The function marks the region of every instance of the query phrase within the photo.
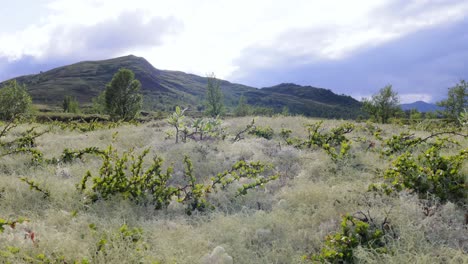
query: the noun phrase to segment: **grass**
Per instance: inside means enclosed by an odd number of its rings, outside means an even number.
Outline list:
[[[278,134],[282,128],[292,129],[293,136],[306,137],[303,124],[318,121],[302,117],[260,117],[255,119],[258,126],[270,126],[276,134],[271,141],[248,134],[244,140],[232,143],[229,139],[175,144],[173,139],[164,139],[171,128],[165,121],[155,121],[139,125],[124,125],[114,128],[84,132],[64,130],[59,127],[35,124],[39,130],[50,128],[50,132],[37,138],[37,147],[48,158],[60,156],[64,148],[79,149],[92,146],[104,148],[111,144],[120,152],[132,149],[138,153],[150,147],[150,155],[157,155],[165,160],[164,166],[174,165],[174,182],[181,178],[184,170],[183,159],[185,154],[192,158],[195,174],[203,182],[216,173],[227,169],[236,161],[242,159],[272,163],[281,178],[235,199],[236,186],[212,195],[210,201],[218,207],[213,211],[186,215],[183,206],[173,201],[167,209],[156,211],[151,206],[137,205],[130,201],[117,198],[92,204],[87,204],[75,187],[88,169],[96,173],[101,164],[100,158],[89,155],[68,164],[50,164],[34,165],[27,154],[11,155],[0,158],[0,218],[12,220],[22,217],[28,220],[0,234],[0,263],[29,263],[28,258],[36,259],[34,263],[48,263],[44,259],[56,260],[62,257],[69,263],[86,259],[91,263],[215,263],[214,249],[221,246],[234,263],[303,263],[302,256],[320,251],[326,235],[339,230],[341,215],[367,210],[376,218],[388,217],[400,236],[389,241],[390,254],[381,254],[362,248],[355,249],[356,262],[370,263],[468,263],[468,243],[464,219],[467,208],[451,203],[434,205],[430,215],[424,215],[423,204],[417,195],[405,192],[392,196],[381,196],[367,192],[368,184],[380,181],[381,172],[390,166],[391,158],[380,157],[377,149],[381,147],[377,141],[375,148],[366,151],[368,144],[353,141],[350,157],[336,163],[320,149],[297,149],[284,144]],[[252,117],[225,119],[224,124],[229,135],[233,135],[250,123]],[[381,125],[384,139],[410,129],[403,126]],[[21,181],[20,177],[26,177],[51,193],[48,199]],[[130,239],[119,230],[125,224],[129,229],[141,227],[142,235],[137,239]],[[8,137],[13,138],[32,125],[24,124],[13,129]],[[353,139],[364,136],[373,138],[366,132],[357,128],[349,137]],[[344,121],[328,120],[323,123],[324,130],[335,127]],[[446,152],[453,153],[468,146],[467,139],[457,138],[462,145]],[[426,136],[429,132],[421,130],[410,130],[418,136]],[[106,243],[100,251],[99,242],[104,239]],[[34,232],[34,241],[27,235]],[[466,163],[463,172],[468,175]]]

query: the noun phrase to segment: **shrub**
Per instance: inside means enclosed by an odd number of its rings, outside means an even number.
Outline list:
[[[197,179],[193,174],[193,168],[191,160],[187,157],[183,158],[186,167],[185,174],[185,183],[181,185],[171,185],[173,167],[168,167],[164,173],[162,169],[163,160],[157,157],[153,158],[152,164],[147,169],[143,168],[144,159],[150,150],[146,150],[139,155],[135,155],[131,152],[124,152],[120,157],[115,149],[111,146],[102,154],[103,162],[98,175],[93,177],[89,170],[84,177],[77,189],[84,193],[87,189],[87,180],[92,179],[93,184],[88,194],[92,202],[113,197],[119,195],[126,199],[130,199],[140,204],[152,204],[157,210],[169,205],[173,197],[178,197],[178,202],[183,203],[187,206],[188,215],[194,210],[202,211],[212,207],[206,200],[210,193],[219,189],[223,189],[242,178],[251,180],[238,189],[237,195],[247,194],[247,190],[262,186],[270,181],[277,179],[277,175],[266,177],[259,176],[265,171],[267,166],[259,162],[246,162],[242,160],[235,163],[230,169],[220,173],[211,178],[211,182],[205,183],[199,183]]]
[[[31,97],[28,93],[25,86],[18,84],[15,80],[9,82],[3,87],[0,90],[0,119],[7,120],[12,120],[21,116],[29,113],[31,107],[32,101]]]
[[[263,126],[258,126],[253,129],[249,131],[249,134],[255,135],[255,136],[267,139],[268,140],[272,139],[274,135],[274,130],[269,126],[261,127]]]
[[[401,155],[392,163],[392,167],[384,173],[385,183],[381,185],[371,185],[370,190],[382,190],[388,194],[394,191],[398,192],[407,189],[416,192],[421,198],[425,198],[429,195],[433,195],[438,198],[443,202],[450,201],[454,203],[466,203],[468,191],[465,176],[461,170],[462,165],[468,158],[468,149],[464,149],[457,154],[452,156],[443,156],[440,154],[441,142],[438,142],[416,158],[411,153],[407,152]]]
[[[285,140],[288,145],[292,145],[298,148],[311,148],[315,146],[321,148],[335,161],[341,159],[347,155],[349,150],[351,146],[351,142],[346,138],[345,134],[351,133],[354,129],[354,125],[350,123],[346,123],[342,125],[332,129],[328,132],[319,131],[323,123],[323,121],[311,124],[307,124],[306,127],[308,134],[306,139],[296,138],[290,138],[292,131],[283,128],[280,134],[281,137]]]
[[[317,261],[324,263],[354,263],[354,250],[359,246],[368,249],[372,249],[379,253],[387,253],[388,251],[386,246],[388,237],[386,235],[391,234],[394,238],[396,236],[389,223],[386,217],[381,223],[377,223],[369,214],[359,212],[362,217],[348,215],[342,216],[341,231],[334,234],[328,235],[325,239],[325,247],[322,248],[321,253],[304,257],[305,260]]]

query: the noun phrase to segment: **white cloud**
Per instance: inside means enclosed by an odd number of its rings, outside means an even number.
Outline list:
[[[135,14],[133,22],[143,27],[148,24],[154,26],[154,35],[149,28],[142,30],[146,35],[135,35],[136,41],[129,43],[120,38],[120,49],[115,49],[116,55],[124,55],[130,53],[145,57],[158,68],[180,70],[204,75],[208,72],[215,72],[218,77],[226,78],[239,71],[253,67],[261,67],[280,62],[278,58],[339,59],[353,53],[363,47],[374,46],[430,26],[459,19],[468,11],[468,2],[459,0],[440,1],[415,0],[409,1],[373,0],[349,1],[335,0],[321,1],[299,0],[281,1],[259,0],[255,1],[247,0],[228,1],[212,0],[189,1],[137,0],[48,0],[46,6],[48,11],[39,22],[34,21],[22,30],[11,33],[0,33],[0,56],[16,59],[28,55],[46,60],[48,56],[57,55],[78,58],[88,53],[90,57],[110,54],[98,49],[93,50],[93,43],[103,42],[102,37],[114,38],[118,32],[117,28],[124,25],[114,22],[114,32],[106,32],[107,26],[124,14]],[[155,24],[165,24],[169,20],[177,21],[182,26],[176,32],[169,30],[148,43],[145,38],[150,39],[160,32]],[[250,49],[258,52],[252,57],[243,57],[245,51]],[[137,42],[146,42],[144,46]],[[78,34],[85,36],[80,38]]]

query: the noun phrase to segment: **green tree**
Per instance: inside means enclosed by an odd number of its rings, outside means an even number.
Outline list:
[[[4,87],[0,88],[0,119],[7,120],[12,120],[21,116],[27,115],[31,109],[32,101],[31,97],[27,91],[26,86],[17,83],[16,80],[14,80],[7,83]]]
[[[142,107],[142,96],[140,92],[141,85],[139,81],[135,79],[134,73],[128,69],[120,69],[113,77],[112,81],[106,85],[105,96],[106,110],[113,120],[119,120],[117,119],[128,121],[134,119]]]
[[[101,114],[105,114],[106,112],[106,102],[105,91],[103,91],[96,97],[92,98],[92,110],[94,113]]]
[[[239,99],[238,105],[235,110],[234,114],[237,116],[246,116],[250,114],[251,112],[250,106],[247,104],[246,97],[243,95],[241,95]]]
[[[211,75],[207,77],[207,81],[206,102],[206,108],[207,106],[206,113],[211,116],[215,117],[223,114],[224,112],[223,94],[220,87],[220,83],[218,79],[217,80],[215,76],[216,75],[212,74]]]
[[[370,100],[366,98],[363,99],[363,110],[373,117],[376,121],[380,121],[382,123],[388,123],[389,119],[396,116],[401,113],[401,109],[399,105],[399,97],[397,93],[393,90],[391,85],[387,85],[379,91],[379,93],[372,96]]]
[[[63,105],[63,111],[67,113],[78,113],[79,111],[79,105],[78,101],[74,98],[70,96],[65,96],[63,102],[62,107]]]
[[[453,121],[457,121],[461,113],[464,112],[464,109],[468,109],[468,83],[463,80],[457,84],[453,87],[449,88],[448,93],[448,99],[444,100],[437,103],[438,106],[444,107],[444,110],[441,111],[444,117]]]

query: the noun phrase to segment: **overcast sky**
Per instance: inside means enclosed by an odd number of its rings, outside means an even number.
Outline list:
[[[402,102],[421,100],[432,102],[442,99],[447,94],[447,89],[468,76],[468,0],[286,0],[186,0],[16,0],[2,2],[0,13],[0,80],[33,73],[84,60],[106,59],[131,54],[144,57],[159,69],[179,70],[204,76],[212,71],[220,78],[260,88],[286,82],[325,88],[357,98],[371,95],[387,84],[392,84],[401,96]]]

